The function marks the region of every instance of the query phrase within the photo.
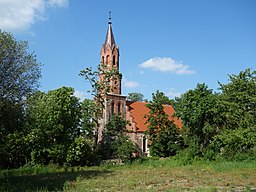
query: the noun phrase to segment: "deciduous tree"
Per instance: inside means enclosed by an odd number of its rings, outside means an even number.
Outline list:
[[[152,93],[152,101],[150,101],[147,105],[147,106],[150,110],[150,111],[148,115],[146,115],[147,121],[149,124],[147,132],[149,139],[150,145],[149,143],[150,153],[153,156],[166,157],[175,155],[179,149],[180,150],[183,146],[183,139],[180,134],[178,129],[174,123],[169,117],[169,115],[165,113],[164,108],[164,104],[168,104],[169,103],[169,99],[164,94],[164,93],[157,91],[156,94]]]
[[[24,126],[26,120],[24,110],[24,102],[27,96],[38,88],[39,84],[39,78],[41,77],[40,64],[37,60],[35,54],[29,52],[28,42],[24,41],[17,41],[12,34],[0,30],[0,158],[0,166],[17,166],[26,163],[26,146],[24,142],[24,136],[26,133]]]
[[[50,91],[47,93],[37,94],[32,98],[30,98],[32,105],[28,105],[27,112],[31,121],[28,124],[29,133],[26,138],[30,144],[32,157],[31,158],[34,163],[41,163],[46,164],[50,162],[63,164],[66,160],[67,151],[69,147],[80,134],[79,122],[81,117],[80,105],[77,98],[74,95],[74,89],[66,87],[63,87],[58,89]]]
[[[27,50],[29,49],[27,41],[19,41],[15,40],[11,33],[3,32],[0,29],[0,69],[1,73],[0,74],[0,98],[2,99],[4,98],[10,100],[16,100],[14,101],[20,100],[25,97],[39,86],[39,82],[38,81],[41,76],[40,68],[41,64],[37,62],[36,55],[33,53],[31,53]]]

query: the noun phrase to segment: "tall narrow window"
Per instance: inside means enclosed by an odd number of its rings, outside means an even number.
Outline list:
[[[107,55],[106,59],[106,63],[108,66],[109,60],[109,55]]]
[[[143,137],[142,146],[143,153],[146,153],[147,152],[147,148],[146,139],[147,138]]]
[[[102,56],[102,64],[104,64],[104,56]]]
[[[118,103],[118,114],[121,114],[121,103]]]
[[[115,114],[114,113],[114,106],[115,106],[114,102],[112,102],[111,107],[111,115]]]
[[[113,62],[112,64],[115,65],[115,61],[116,63],[115,59],[116,61],[115,56],[114,54],[113,59],[112,63]]]

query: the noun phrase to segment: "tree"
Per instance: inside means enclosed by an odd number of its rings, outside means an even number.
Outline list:
[[[101,145],[101,155],[102,155],[104,159],[115,158],[119,158],[123,160],[124,161],[131,160],[132,158],[132,153],[136,151],[134,145],[127,135],[127,131],[126,127],[127,121],[120,116],[118,115],[113,115],[108,123],[106,124],[104,133],[103,134],[103,139]]]
[[[0,69],[1,73],[0,74],[0,99],[16,100],[15,101],[20,100],[36,89],[39,85],[38,81],[41,76],[40,68],[41,64],[38,63],[36,59],[36,54],[27,52],[29,48],[28,46],[28,42],[24,41],[19,41],[15,40],[13,36],[9,33],[0,31]]]
[[[175,107],[176,115],[182,120],[183,126],[182,130],[187,142],[187,146],[198,149],[193,152],[196,154],[190,154],[193,156],[197,155],[202,156],[210,142],[213,141],[213,137],[220,131],[223,118],[222,120],[220,117],[220,113],[218,101],[218,95],[213,93],[211,89],[209,89],[207,85],[203,84],[198,84],[194,90],[190,90],[183,94],[182,94],[180,98],[176,98]]]
[[[157,91],[156,94],[152,93],[152,101],[151,101],[146,105],[150,110],[149,114],[147,116],[146,114],[147,121],[149,124],[148,128],[147,133],[149,137],[150,145],[149,143],[150,153],[153,156],[166,157],[176,155],[177,151],[181,149],[183,146],[183,141],[182,137],[181,137],[178,129],[174,123],[173,120],[170,119],[169,115],[165,113],[164,108],[164,104],[168,103],[169,99],[164,95],[164,93]]]
[[[86,135],[89,138],[93,138],[94,131],[96,126],[97,126],[95,122],[96,121],[93,121],[94,118],[96,105],[94,101],[90,99],[84,99],[84,100],[81,104],[81,110],[82,116],[81,121],[81,130],[85,136]]]
[[[89,165],[92,162],[90,162],[92,154],[92,149],[91,145],[86,137],[82,135],[78,136],[80,137],[75,138],[74,142],[71,144],[67,152],[67,159],[66,157],[67,162],[74,166],[80,165],[85,166],[85,165]]]
[[[141,93],[137,92],[132,92],[134,93],[128,93],[128,95],[127,100],[137,102],[142,102],[144,97],[145,96]]]
[[[67,152],[70,146],[81,133],[79,126],[81,115],[80,105],[77,98],[74,95],[74,89],[66,87],[63,87],[58,89],[47,92],[49,93],[44,93],[33,95],[29,98],[30,103],[27,107],[27,111],[29,119],[27,126],[29,132],[26,137],[26,139],[30,145],[31,157],[32,162],[37,163],[48,164],[49,162],[63,164],[66,160]]]
[[[256,124],[256,71],[252,71],[249,69],[244,70],[246,71],[242,71],[237,75],[229,75],[229,83],[225,84],[221,84],[219,81],[220,89],[222,92],[221,96],[223,101],[225,105],[228,105],[230,109],[232,109],[231,113],[233,113],[229,115],[236,115],[234,121],[236,121],[236,127],[239,126],[251,126]],[[241,119],[238,122],[237,119]]]
[[[102,114],[103,110],[105,107],[104,103],[106,94],[110,92],[111,91],[110,80],[115,80],[123,78],[121,72],[120,74],[117,68],[107,69],[107,66],[104,64],[99,64],[97,70],[93,71],[92,67],[81,70],[79,75],[84,77],[86,81],[90,83],[92,90],[90,91],[93,97],[95,102],[94,113],[92,120],[96,123],[95,138],[95,147],[96,149],[98,138],[98,134],[99,122],[102,118]],[[102,77],[100,82],[98,79],[101,74]]]
[[[229,75],[229,83],[225,84],[218,83],[222,92],[218,94],[214,93],[204,84],[198,84],[195,89],[182,94],[180,98],[176,98],[175,108],[177,116],[181,118],[183,123],[183,129],[185,138],[190,149],[190,157],[199,156],[214,159],[219,156],[230,159],[234,159],[238,154],[249,154],[256,145],[256,125],[255,121],[256,117],[255,113],[256,109],[255,105],[256,101],[256,71],[251,71],[249,68],[244,71],[242,71],[237,75]],[[256,156],[255,151],[253,156]]]
[[[220,96],[221,100],[222,111],[223,127],[222,132],[214,137],[214,140],[211,144],[211,148],[215,151],[220,155],[226,158],[230,159],[234,158],[239,154],[248,154],[256,145],[256,91],[256,71],[252,71],[249,69],[244,70],[246,71],[242,71],[237,75],[229,75],[229,81],[227,84],[223,84],[219,83],[220,89],[222,92]],[[256,157],[255,151],[254,156]]]
[[[38,80],[41,76],[40,68],[41,64],[38,63],[36,59],[36,54],[27,52],[29,48],[27,41],[17,41],[11,34],[0,30],[0,101],[0,154],[1,158],[0,162],[0,166],[14,167],[26,163],[26,152],[27,147],[24,142],[24,136],[26,133],[24,126],[26,119],[24,111],[24,102],[27,96],[38,88],[39,84]]]

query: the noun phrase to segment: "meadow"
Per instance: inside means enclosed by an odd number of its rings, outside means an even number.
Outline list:
[[[149,159],[142,162],[136,162],[131,164],[119,165],[107,165],[88,167],[70,167],[64,166],[60,167],[55,165],[41,166],[28,166],[17,169],[9,170],[2,170],[0,174],[0,191],[6,191],[10,192],[21,191],[66,191],[64,192],[83,191],[256,191],[256,161],[242,162],[228,162],[224,161],[216,162],[196,161],[189,165],[181,165],[178,161],[171,159]]]

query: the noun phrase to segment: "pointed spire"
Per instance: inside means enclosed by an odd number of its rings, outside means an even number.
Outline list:
[[[111,48],[112,48],[112,47],[115,43],[114,36],[112,30],[111,14],[111,11],[109,11],[109,15],[108,28],[105,41],[104,46],[105,47],[109,44]]]

